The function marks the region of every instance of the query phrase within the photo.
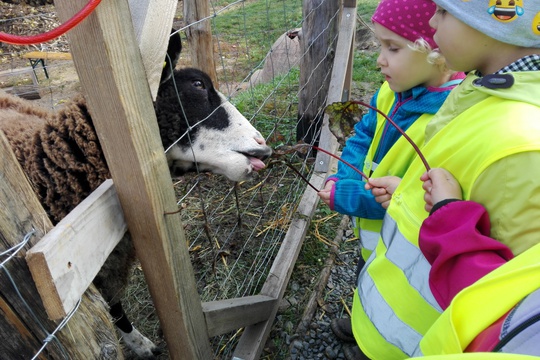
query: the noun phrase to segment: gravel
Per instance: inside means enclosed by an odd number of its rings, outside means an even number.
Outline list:
[[[318,281],[322,291],[312,295],[316,300],[316,309],[310,313],[307,308],[300,324],[291,336],[286,322],[280,334],[284,343],[289,347],[289,360],[334,359],[345,359],[342,347],[352,345],[344,343],[336,337],[330,327],[331,319],[351,316],[347,313],[351,309],[353,292],[355,287],[357,262],[360,255],[358,244],[350,228],[350,222],[342,223],[346,228],[338,230],[338,235],[341,231],[341,243],[327,261],[327,265],[332,265],[329,275],[326,279],[322,274]],[[334,241],[339,240],[339,234]]]

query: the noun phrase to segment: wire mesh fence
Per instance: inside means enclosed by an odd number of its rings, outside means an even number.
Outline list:
[[[254,180],[237,183],[233,183],[218,175],[203,173],[185,176],[174,184],[176,190],[198,288],[202,302],[254,295],[260,291],[291,221],[295,216],[299,200],[307,187],[298,172],[308,179],[313,171],[314,154],[307,146],[305,152],[293,152],[285,158],[272,158]],[[305,45],[302,32],[306,19],[323,8],[324,3],[332,0],[320,1],[306,13],[301,0],[285,1],[256,0],[228,1],[210,1],[211,15],[199,21],[210,22],[213,38],[214,55],[219,88],[240,111],[263,135],[270,146],[276,148],[291,146],[299,142],[298,125],[303,119],[303,113],[299,113],[299,101],[307,87],[315,88],[312,100],[319,96],[324,98],[331,71],[322,59],[308,71],[299,67],[312,51],[316,40]],[[35,102],[51,109],[57,109],[80,90],[76,71],[71,60],[50,60],[31,68],[28,59],[21,58],[23,54],[33,50],[61,52],[70,52],[66,39],[62,37],[52,42],[36,46],[17,47],[0,43],[0,85],[3,89],[23,97],[37,93],[40,97]],[[0,30],[6,32],[41,32],[57,25],[56,16],[52,5],[34,7],[2,3]],[[132,320],[156,342],[161,342],[159,325],[143,280],[141,269],[135,269],[126,301]],[[235,332],[211,339],[216,358],[231,358],[239,333]],[[323,26],[321,35],[328,38],[325,50],[331,58],[337,37],[329,24]],[[185,34],[190,25],[185,25],[180,1],[173,26],[186,38]],[[179,67],[190,66],[189,45],[185,40]],[[313,143],[317,137],[319,129],[312,121]],[[322,118],[323,106],[315,110],[314,119]],[[330,22],[339,19],[339,10],[327,17]],[[322,69],[325,74],[322,78],[313,74]],[[47,76],[42,66],[46,66]]]

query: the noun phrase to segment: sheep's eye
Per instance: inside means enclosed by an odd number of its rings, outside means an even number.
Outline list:
[[[193,82],[193,86],[195,86],[197,88],[204,89],[205,87],[202,81],[196,80],[194,81]]]

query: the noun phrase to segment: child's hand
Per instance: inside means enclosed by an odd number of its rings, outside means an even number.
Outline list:
[[[401,178],[394,176],[384,176],[386,177],[374,178],[370,178],[366,184],[364,189],[371,190],[373,195],[375,196],[375,200],[380,203],[383,208],[387,209],[390,203],[392,195],[399,184],[401,180]]]
[[[424,199],[426,203],[425,208],[426,211],[430,212],[434,204],[447,199],[462,199],[462,193],[460,185],[450,172],[441,168],[432,168],[429,172],[425,172],[421,177],[420,180],[424,182],[422,187],[425,191]]]
[[[324,188],[317,193],[320,198],[323,202],[329,206],[330,206],[330,200],[332,188],[334,187],[335,181],[331,180],[326,183]]]

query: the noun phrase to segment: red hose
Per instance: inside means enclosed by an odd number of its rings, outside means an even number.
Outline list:
[[[85,7],[77,13],[69,20],[65,23],[52,30],[42,34],[27,36],[10,35],[0,31],[0,42],[17,45],[25,45],[36,44],[46,42],[56,38],[64,34],[76,26],[90,14],[102,0],[89,0]]]

